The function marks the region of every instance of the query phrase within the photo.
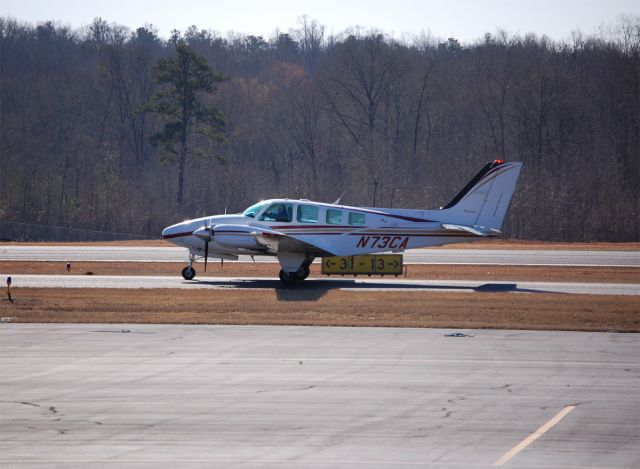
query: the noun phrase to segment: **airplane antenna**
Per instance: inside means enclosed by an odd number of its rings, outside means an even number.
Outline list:
[[[255,259],[253,255],[250,256],[254,264],[255,264]]]
[[[333,204],[334,205],[338,205],[341,201],[342,197],[345,195],[346,191],[345,190]]]

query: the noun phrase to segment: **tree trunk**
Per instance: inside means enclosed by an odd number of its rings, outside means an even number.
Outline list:
[[[186,132],[183,132],[183,135],[181,141],[179,164],[178,184],[177,203],[178,206],[181,210],[183,207],[184,181],[184,176],[186,164],[187,140]]]

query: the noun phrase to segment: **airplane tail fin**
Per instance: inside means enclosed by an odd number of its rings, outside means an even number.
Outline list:
[[[442,210],[444,217],[448,222],[462,225],[483,227],[499,231],[504,219],[523,164],[519,162],[505,162],[500,159],[485,165],[480,171]]]

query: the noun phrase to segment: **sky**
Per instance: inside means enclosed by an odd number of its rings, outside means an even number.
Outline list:
[[[479,39],[487,32],[494,33],[499,29],[523,35],[531,32],[558,40],[568,39],[573,31],[579,30],[585,34],[595,33],[600,26],[613,24],[619,14],[640,15],[640,0],[361,0],[208,0],[0,0],[0,15],[31,23],[36,23],[50,20],[77,28],[88,24],[97,17],[133,28],[151,24],[156,28],[160,36],[167,38],[173,29],[184,30],[192,25],[224,34],[229,31],[271,37],[276,30],[284,32],[297,27],[303,15],[324,25],[328,33],[338,34],[351,27],[359,26],[367,30],[374,29],[399,38],[424,32],[439,38],[454,37],[463,42],[469,42]]]

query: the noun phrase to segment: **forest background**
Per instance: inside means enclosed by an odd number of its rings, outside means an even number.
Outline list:
[[[163,40],[149,25],[134,30],[98,19],[78,30],[51,22],[35,25],[0,17],[0,239],[16,238],[15,225],[25,223],[157,237],[163,227],[184,218],[239,211],[261,199],[276,197],[302,198],[331,202],[343,193],[342,203],[351,205],[427,209],[445,205],[485,162],[500,159],[525,162],[523,172],[503,232],[508,238],[560,241],[640,241],[640,16],[622,16],[616,24],[588,37],[575,32],[568,41],[498,31],[464,45],[454,38],[440,39],[424,34],[399,40],[371,30],[352,29],[335,35],[313,19],[301,18],[297,27],[268,38],[190,28]],[[197,136],[189,140],[190,154],[185,166],[183,198],[178,197],[178,162],[150,143],[150,136],[162,126],[161,117],[144,106],[164,87],[155,80],[155,67],[160,59],[174,56],[181,40],[227,79],[201,98],[225,115],[224,143]]]

